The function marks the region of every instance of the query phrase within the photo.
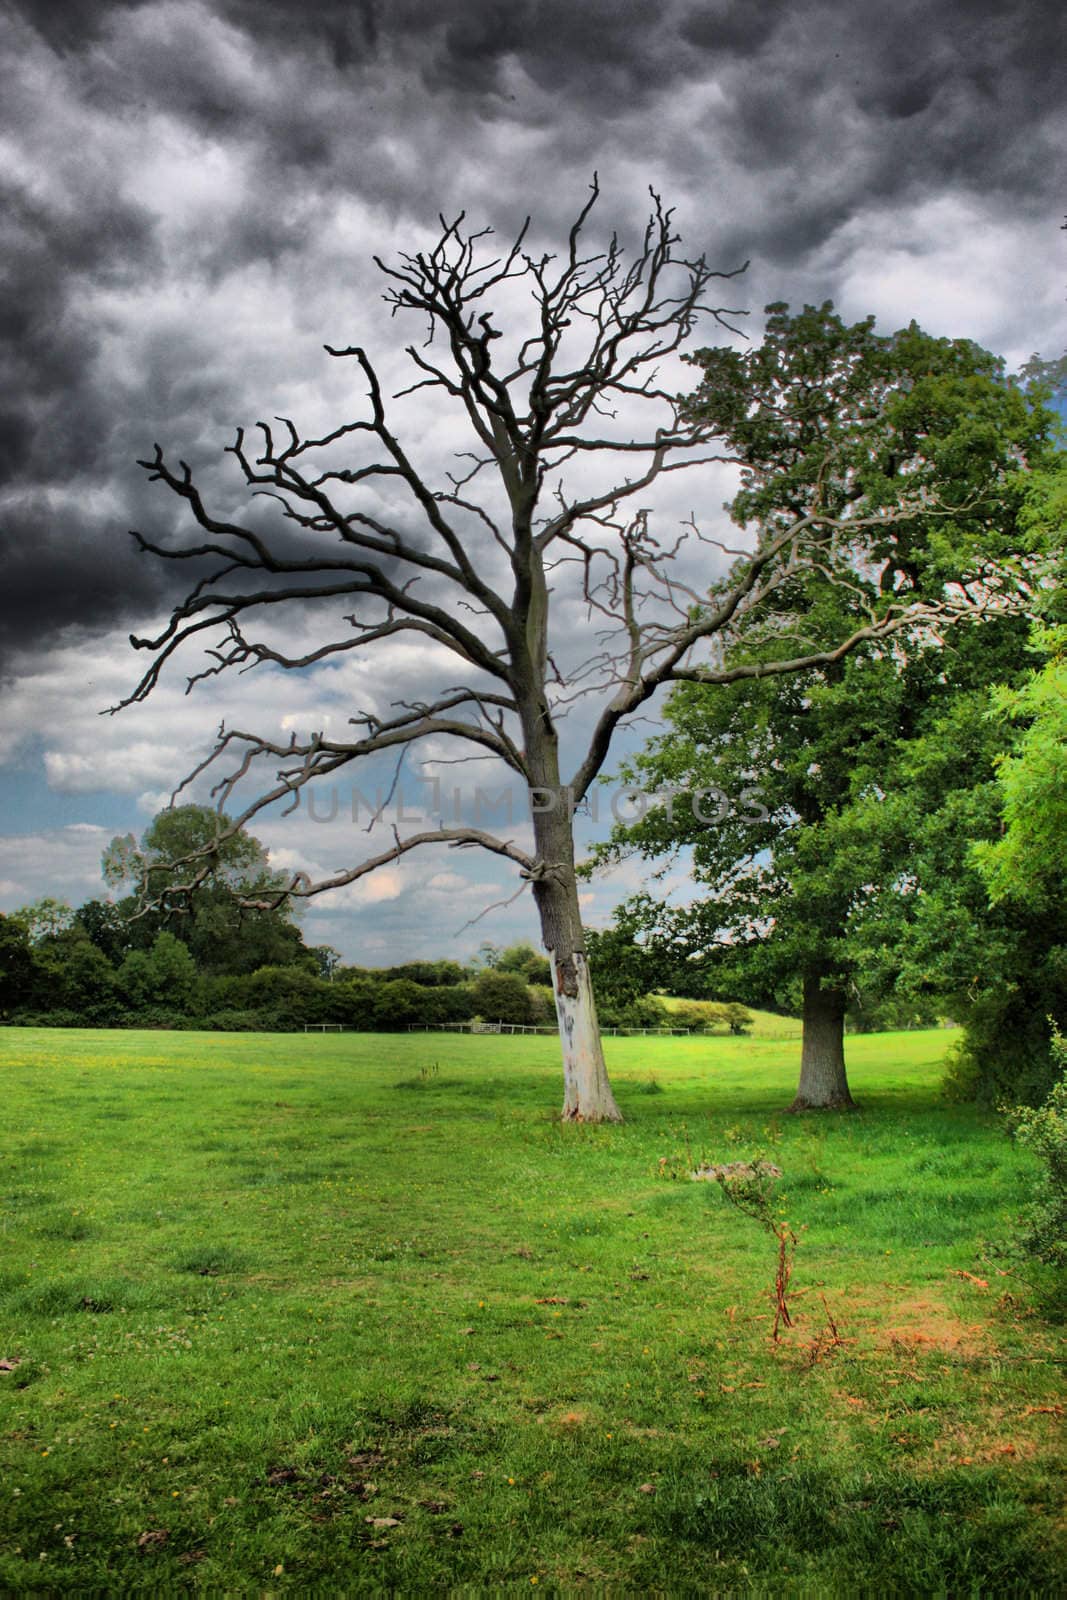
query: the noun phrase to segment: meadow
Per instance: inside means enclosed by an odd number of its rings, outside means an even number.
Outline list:
[[[609,1039],[607,1056],[626,1125],[604,1128],[559,1125],[560,1073],[553,1039],[431,1035],[256,1035],[0,1030],[4,1133],[0,1161],[0,1589],[7,1592],[159,1589],[255,1593],[609,1588],[667,1593],[1060,1593],[1059,1331],[989,1245],[1008,1231],[1034,1169],[992,1116],[939,1101],[939,1061],[952,1037],[946,1031],[854,1037],[848,1047],[857,1114],[787,1116],[800,1053],[795,1027],[766,1020],[752,1039]],[[790,1327],[771,1342],[774,1242],[687,1171],[702,1158],[727,1162],[761,1155],[782,1168],[777,1204],[798,1235]]]

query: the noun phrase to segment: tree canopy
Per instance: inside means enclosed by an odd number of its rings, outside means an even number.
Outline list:
[[[624,769],[624,778],[652,791],[680,793],[631,827],[620,827],[601,858],[633,850],[652,857],[687,846],[706,899],[679,911],[642,896],[627,909],[627,920],[688,961],[685,976],[766,1003],[804,1007],[805,1041],[798,1105],[850,1103],[842,1044],[846,1006],[870,980],[860,928],[886,897],[907,896],[923,811],[905,759],[909,743],[941,721],[947,701],[962,695],[978,718],[989,682],[1018,679],[1026,665],[1026,617],[1021,614],[946,633],[920,626],[783,681],[753,678],[711,689],[685,684],[674,691],[665,710],[669,729]],[[913,324],[890,338],[875,335],[871,319],[847,327],[827,304],[792,316],[778,304],[770,308],[767,337],[758,350],[701,352],[703,379],[692,405],[711,409],[746,464],[743,487],[730,508],[737,522],[756,515],[773,525],[818,492],[839,512],[848,503],[867,511],[897,494],[901,477],[921,487],[924,504],[889,547],[871,550],[867,568],[852,587],[830,584],[818,571],[798,576],[783,588],[776,625],[742,618],[730,631],[726,662],[759,662],[787,629],[809,646],[844,632],[874,591],[917,595],[960,580],[984,557],[1014,562],[1021,597],[1032,594],[1040,569],[1024,507],[1022,462],[1038,465],[1051,454],[1052,415],[1005,380],[999,361],[968,342],[930,338]],[[704,792],[699,809],[685,797]]]

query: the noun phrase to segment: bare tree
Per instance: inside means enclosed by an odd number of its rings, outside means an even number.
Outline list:
[[[274,776],[231,824],[242,829],[264,806],[298,803],[303,788],[381,752],[400,752],[431,737],[500,760],[533,796],[531,849],[472,825],[422,827],[321,882],[297,873],[286,893],[303,898],[348,884],[424,845],[478,846],[508,860],[532,889],[553,974],[564,1066],[564,1119],[620,1120],[604,1064],[584,946],[575,873],[573,813],[602,769],[616,729],[670,681],[789,673],[839,658],[863,640],[881,638],[921,619],[944,621],[987,605],[991,590],[961,591],[921,608],[875,597],[866,621],[830,651],[797,642],[775,610],[775,597],[794,574],[814,568],[846,582],[862,567],[865,539],[888,537],[892,517],[833,519],[813,504],[786,526],[763,531],[745,551],[727,550],[692,517],[668,546],[656,541],[643,497],[664,476],[722,461],[709,426],[690,419],[660,373],[704,313],[729,328],[731,312],[707,302],[714,280],[733,277],[680,254],[670,215],[656,195],[640,248],[629,262],[615,237],[602,249],[586,248],[587,224],[598,194],[596,180],[560,257],[529,253],[526,225],[508,251],[493,255],[488,236],[444,220],[434,249],[379,265],[394,315],[414,312],[426,327],[425,343],[406,347],[416,375],[407,393],[429,391],[457,412],[474,438],[455,473],[434,485],[395,432],[376,368],[361,346],[327,351],[356,364],[367,387],[367,412],[320,437],[303,437],[292,421],[259,425],[255,450],[239,430],[231,451],[251,492],[272,495],[299,534],[213,517],[183,461],[173,470],[160,447],[141,466],[184,500],[207,540],[174,549],[136,537],[142,548],[166,559],[204,558],[211,564],[156,638],[134,638],[154,659],[126,704],[146,698],[179,647],[225,632],[188,688],[206,676],[267,663],[294,669],[410,636],[429,640],[462,663],[463,681],[417,704],[396,702],[388,716],[357,715],[349,737],[270,738],[226,727],[194,777],[221,762],[214,792],[220,812],[232,808],[235,790],[268,763]],[[251,620],[334,606],[340,596],[353,607],[339,635],[297,655],[251,635]],[[581,597],[598,638],[589,660],[565,681],[553,658],[552,598]],[[724,667],[721,645],[735,621],[757,610],[781,636],[781,655],[771,663]],[[576,694],[601,696],[585,752],[569,778],[561,770],[558,718]],[[509,345],[490,305],[527,289],[533,310],[526,334]],[[189,893],[209,873],[211,861],[195,854],[183,861]],[[384,490],[407,497],[408,510],[389,516]],[[607,468],[607,484],[588,487],[596,471]],[[703,559],[697,581],[687,551]],[[651,418],[635,437],[633,417]]]

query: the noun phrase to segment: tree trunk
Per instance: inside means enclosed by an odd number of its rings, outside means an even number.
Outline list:
[[[563,1061],[564,1083],[563,1119],[588,1122],[623,1121],[608,1080],[582,929],[574,865],[570,818],[535,818],[540,871],[533,881],[533,890],[541,921],[543,944],[549,955]]]
[[[844,1022],[846,1001],[843,989],[824,985],[819,976],[805,976],[803,993],[803,1034],[800,1078],[796,1098],[789,1109],[794,1112],[812,1109],[853,1109],[855,1105],[848,1087],[844,1055]]]

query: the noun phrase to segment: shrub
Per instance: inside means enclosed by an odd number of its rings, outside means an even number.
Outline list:
[[[598,1015],[603,1026],[613,1027],[658,1028],[674,1025],[674,1017],[656,996],[647,995],[622,1001],[608,997],[602,1002],[598,1001]]]
[[[1052,1049],[1061,1075],[1044,1104],[1037,1108],[1018,1106],[1006,1111],[1007,1120],[1017,1142],[1028,1148],[1041,1164],[1042,1170],[1037,1179],[1036,1196],[1023,1215],[1016,1246],[1022,1254],[1052,1266],[1067,1267],[1067,1040],[1054,1029]]]
[[[519,974],[490,969],[480,973],[471,988],[476,1014],[486,1021],[520,1024],[531,1024],[534,1020],[534,1009],[526,982]]]
[[[731,1007],[717,1002],[694,1000],[688,1000],[672,1009],[670,1021],[678,1027],[685,1027],[699,1033],[711,1033],[717,1028],[729,1028],[731,1032],[742,1030],[733,1026],[730,1019],[731,1011],[740,1014],[742,1022],[751,1022],[751,1017],[744,1007]]]
[[[540,1026],[555,1026],[557,1021],[554,992],[550,984],[546,985],[531,983],[528,989],[533,1022]]]
[[[981,1097],[982,1069],[966,1039],[961,1037],[948,1050],[942,1062],[944,1073],[941,1084],[941,1095],[950,1104],[961,1104],[973,1102]]]
[[[723,1006],[726,1022],[732,1035],[738,1036],[746,1034],[752,1026],[755,1020],[749,1010],[743,1005],[737,1002],[730,1002]]]
[[[227,1008],[220,1008],[199,1020],[197,1025],[206,1031],[265,1032],[294,1031],[296,1024],[283,1023],[276,1012],[266,1010]]]

